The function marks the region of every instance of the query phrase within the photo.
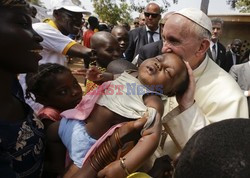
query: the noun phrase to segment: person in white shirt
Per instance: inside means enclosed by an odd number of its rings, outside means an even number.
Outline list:
[[[65,66],[67,65],[66,60],[66,56],[83,58],[85,63],[88,64],[91,56],[95,55],[94,54],[93,50],[85,47],[79,44],[75,41],[68,37],[69,34],[73,34],[77,35],[79,32],[82,25],[82,14],[88,12],[83,9],[70,3],[65,2],[55,7],[53,13],[53,19],[47,19],[45,22],[32,24],[34,29],[44,40],[40,43],[43,47],[41,54],[43,58],[39,62],[39,64],[50,63],[57,63]],[[37,112],[43,107],[39,103],[35,103],[32,99],[26,99],[26,103],[27,103],[32,107],[35,112]],[[19,75],[19,80],[22,86],[24,93],[26,93],[26,89],[25,74]]]

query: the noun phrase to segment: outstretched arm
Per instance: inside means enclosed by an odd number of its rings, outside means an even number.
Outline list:
[[[108,81],[113,80],[120,76],[120,74],[114,74],[107,72],[102,72],[95,66],[90,67],[92,68],[86,69],[87,68],[77,70],[72,72],[73,74],[77,75],[81,75],[88,79],[89,80],[94,82],[99,85],[100,85],[105,82]]]

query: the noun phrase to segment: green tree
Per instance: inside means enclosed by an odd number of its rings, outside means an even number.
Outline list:
[[[129,6],[126,2],[125,0],[121,0],[118,5],[115,0],[92,0],[94,9],[95,9],[94,11],[99,17],[103,22],[106,22],[110,24],[115,25],[119,22],[123,23],[125,22],[130,23],[132,20],[130,13],[131,15],[131,10]]]
[[[38,6],[41,6],[42,4],[40,0],[26,0],[30,3]]]
[[[250,13],[250,1],[248,0],[237,0],[236,4],[234,5],[236,5],[236,9],[239,9],[240,12],[245,13]]]

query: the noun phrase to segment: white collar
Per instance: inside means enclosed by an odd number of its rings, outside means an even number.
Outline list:
[[[159,26],[158,29],[155,31],[154,32],[159,34],[160,33]],[[146,24],[146,29],[147,33],[149,31],[151,31],[147,26]]]
[[[207,66],[209,58],[208,54],[206,54],[206,56],[204,60],[202,62],[197,68],[193,70],[193,74],[195,78],[196,83],[197,82],[205,70]]]
[[[215,43],[211,41],[210,42],[210,46],[211,50],[214,44],[216,47],[217,49],[217,42]]]

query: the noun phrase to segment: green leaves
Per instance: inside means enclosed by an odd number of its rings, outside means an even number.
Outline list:
[[[131,14],[131,10],[129,6],[126,2],[126,0],[123,0],[119,2],[119,4],[114,0],[92,0],[95,10],[93,11],[98,14],[100,19],[104,22],[114,25],[115,25],[118,23],[123,23],[125,22],[130,23],[132,20]]]

